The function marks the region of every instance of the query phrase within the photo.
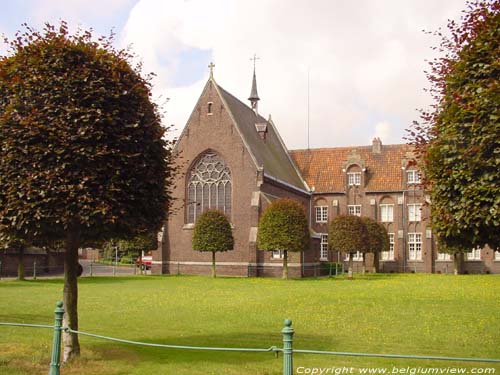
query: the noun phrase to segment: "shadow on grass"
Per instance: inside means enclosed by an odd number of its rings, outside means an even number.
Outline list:
[[[276,358],[275,352],[261,352],[217,351],[148,347],[102,340],[104,341],[91,343],[91,350],[104,360],[123,360],[123,353],[114,349],[118,347],[126,351],[134,353],[139,356],[141,361],[147,361],[160,364],[169,363],[203,363],[208,361],[223,364],[243,363],[247,364]],[[131,341],[138,341],[158,344],[226,348],[248,348],[265,349],[275,346],[282,349],[282,336],[278,334],[272,335],[264,335],[256,333],[240,333],[232,334],[184,336],[171,339],[145,338],[136,338]],[[293,342],[297,347],[306,348],[312,347],[316,350],[330,350],[335,344],[335,340],[332,336],[310,335],[301,335],[300,339]],[[83,346],[86,339],[82,336],[80,340]],[[280,352],[278,364],[283,359]]]

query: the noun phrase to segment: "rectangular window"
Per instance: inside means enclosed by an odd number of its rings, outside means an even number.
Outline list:
[[[388,233],[389,239],[389,251],[386,251],[382,252],[382,260],[385,261],[390,261],[394,260],[394,251],[395,241],[394,243],[395,236],[394,238],[394,233]]]
[[[494,253],[494,257],[495,261],[500,261],[500,251],[495,251]]]
[[[353,261],[362,261],[363,259],[363,254],[361,252],[357,251],[353,257]],[[350,257],[350,254],[346,254],[345,260],[348,261],[349,261]]]
[[[448,253],[444,253],[438,252],[437,255],[437,261],[450,261],[451,259],[451,255]]]
[[[348,214],[354,216],[361,216],[361,205],[348,205]]]
[[[408,242],[409,256],[409,260],[422,260],[422,233],[408,233]]]
[[[477,261],[481,260],[481,248],[475,248],[477,249],[472,249],[471,251],[466,253],[467,255],[467,260],[470,261]]]
[[[347,172],[348,181],[348,185],[351,186],[360,186],[361,184],[361,172],[349,172],[348,174]]]
[[[421,220],[421,204],[408,204],[408,220],[411,222],[420,222]]]
[[[320,253],[320,260],[324,260],[324,261],[328,260],[328,234],[321,234]]]
[[[410,170],[406,172],[407,179],[407,183],[410,184],[418,184],[421,182],[420,173],[416,170]]]
[[[316,222],[319,223],[326,223],[328,220],[328,206],[315,206],[316,218]]]
[[[381,204],[380,206],[381,218],[381,222],[393,222],[394,218],[394,205],[392,204]]]
[[[280,251],[282,250],[278,251],[272,251],[272,258],[275,259],[282,259],[284,255],[284,251]]]

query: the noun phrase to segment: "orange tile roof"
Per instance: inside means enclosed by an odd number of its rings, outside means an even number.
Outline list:
[[[305,180],[311,189],[318,193],[335,192],[344,192],[346,187],[346,174],[343,170],[347,162],[355,156],[359,156],[359,158],[366,168],[365,179],[365,191],[397,191],[403,189],[403,175],[402,166],[407,166],[406,160],[411,159],[411,146],[404,144],[397,145],[381,145],[381,153],[374,153],[371,146],[362,146],[300,150],[291,150],[290,153]]]

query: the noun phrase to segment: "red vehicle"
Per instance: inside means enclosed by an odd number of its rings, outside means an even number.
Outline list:
[[[147,270],[151,269],[152,261],[152,256],[145,256],[137,258],[136,262],[136,266],[141,268],[143,270]]]

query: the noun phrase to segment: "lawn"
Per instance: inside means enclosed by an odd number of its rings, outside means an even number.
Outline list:
[[[79,281],[80,294],[79,305],[80,330],[132,340],[181,345],[266,348],[274,345],[281,346],[281,331],[285,317],[292,319],[295,330],[294,348],[300,349],[470,357],[500,358],[500,275],[426,275],[418,274],[390,275],[378,274],[350,281],[341,278],[296,280],[192,277],[186,276],[151,276],[84,278]],[[187,375],[208,374],[261,375],[281,374],[282,360],[271,353],[237,353],[190,351],[138,347],[81,336],[82,358],[62,368],[62,374],[166,374]],[[19,282],[15,281],[0,281],[0,322],[52,324],[55,304],[62,294],[62,279]],[[0,327],[0,374],[47,374],[50,360],[51,331],[43,329]],[[357,368],[374,367],[387,368],[389,373],[394,367],[467,367],[494,368],[499,375],[500,364],[428,361],[327,356],[294,354],[294,367],[338,368],[344,366]]]

